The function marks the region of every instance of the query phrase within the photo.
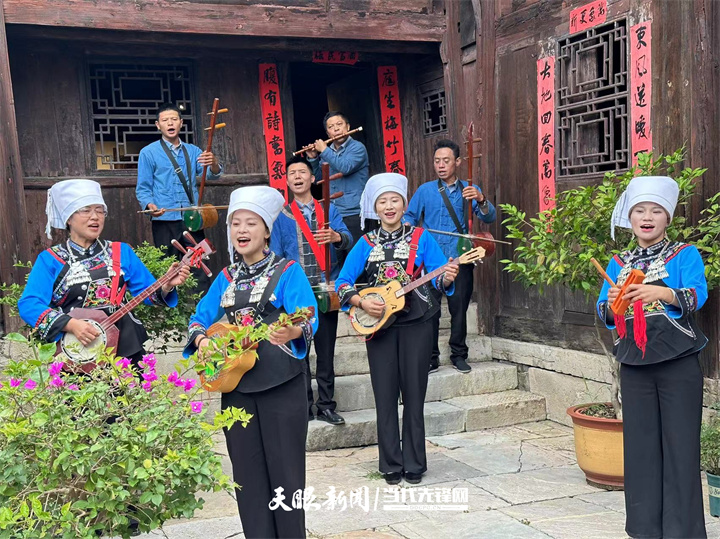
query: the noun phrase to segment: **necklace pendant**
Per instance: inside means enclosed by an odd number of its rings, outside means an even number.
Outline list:
[[[83,283],[88,282],[92,280],[90,275],[86,267],[80,262],[73,262],[70,266],[66,279],[67,286],[72,286]]]
[[[376,262],[383,261],[385,258],[384,253],[382,247],[377,243],[373,248],[368,258],[368,262]]]
[[[410,248],[408,243],[404,239],[397,244],[395,251],[395,257],[398,258],[407,259],[409,256]]]

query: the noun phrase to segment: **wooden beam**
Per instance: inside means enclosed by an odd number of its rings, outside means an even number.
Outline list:
[[[278,37],[413,41],[440,42],[444,31],[444,19],[441,11],[424,10],[419,12],[406,11],[389,13],[371,9],[367,11],[340,9],[335,0],[290,6],[270,6],[252,2],[243,3],[177,2],[173,0],[136,0],[132,1],[102,0],[4,0],[5,17],[8,23],[66,27],[192,34],[215,34]]]
[[[476,136],[481,139],[478,152],[483,156],[479,162],[479,180],[492,203],[498,205],[498,192],[497,177],[495,173],[496,108],[495,97],[496,86],[495,75],[496,46],[495,23],[495,2],[485,2],[481,0],[472,0],[474,14],[476,22],[476,73],[477,87],[475,97],[476,110],[471,112],[476,121]],[[477,281],[478,298],[478,325],[480,333],[492,336],[495,331],[495,319],[500,311],[501,270],[499,261],[501,257],[499,248],[494,259],[489,260],[481,267]],[[497,207],[498,219],[488,227],[495,238],[500,239],[502,234],[501,211]]]
[[[29,257],[29,248],[27,232],[25,204],[15,112],[4,18],[3,13],[3,0],[0,0],[0,134],[0,208],[0,271],[0,282],[21,283],[26,273],[13,266],[17,262],[26,262]],[[18,319],[11,317],[6,309],[2,309],[2,325],[5,332],[18,327]]]

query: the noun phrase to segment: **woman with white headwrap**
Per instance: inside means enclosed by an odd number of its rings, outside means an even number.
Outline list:
[[[386,329],[376,332],[366,343],[376,408],[379,450],[379,469],[388,484],[398,484],[404,476],[406,483],[420,484],[422,474],[427,470],[424,423],[424,403],[428,379],[428,366],[432,349],[432,318],[439,308],[426,284],[415,289],[406,300],[408,307],[406,311],[398,314],[393,324]],[[365,274],[371,286],[380,286],[392,280],[407,284],[416,269],[423,265],[429,273],[449,262],[431,235],[422,229],[403,224],[401,220],[407,205],[407,177],[394,173],[384,173],[373,176],[367,183],[361,199],[361,218],[380,218],[381,227],[363,236],[351,250],[335,283],[343,310],[355,306],[377,317],[382,315],[384,304],[375,300],[361,299],[354,285],[360,275]],[[458,266],[451,266],[431,283],[441,292],[452,295]],[[400,391],[403,397],[403,430],[401,447],[397,404]]]
[[[48,190],[46,235],[50,238],[51,228],[68,230],[67,240],[40,253],[32,268],[27,284],[18,304],[20,315],[25,322],[35,328],[41,338],[47,341],[58,341],[64,332],[72,332],[83,345],[91,343],[98,335],[98,330],[86,321],[72,318],[67,314],[74,308],[88,308],[101,309],[108,315],[124,302],[126,290],[135,296],[157,281],[143,264],[128,244],[100,239],[107,214],[107,207],[103,199],[100,185],[94,181],[83,179],[59,181]],[[143,344],[149,336],[140,322],[129,313],[116,323],[119,331],[117,355],[131,359],[136,366],[144,353]],[[178,300],[174,287],[182,284],[189,274],[189,268],[181,268],[179,274],[160,290],[148,298],[145,303],[174,307]]]
[[[258,359],[254,367],[244,375],[234,391],[222,394],[222,408],[232,407],[243,408],[253,416],[246,428],[237,424],[225,432],[228,451],[233,466],[233,480],[242,487],[236,490],[236,498],[245,538],[305,538],[305,517],[303,508],[291,508],[290,500],[296,492],[305,489],[305,444],[307,433],[307,401],[303,361],[318,322],[314,320],[272,332],[269,342],[261,342],[257,350]],[[212,350],[211,341],[206,335],[207,328],[226,314],[230,323],[273,323],[281,313],[293,313],[298,308],[317,307],[312,289],[300,265],[277,256],[267,248],[274,222],[284,205],[284,197],[268,186],[241,187],[232,192],[228,210],[228,241],[232,263],[219,274],[191,317],[188,343],[184,352],[186,357],[197,351]],[[275,498],[278,488],[286,498],[288,509],[269,510],[268,504]]]
[[[632,180],[616,205],[611,224],[612,236],[616,226],[632,229],[637,242],[637,247],[614,256],[606,270],[616,286],[603,285],[597,304],[598,314],[610,330],[616,328],[619,336],[614,351],[620,364],[623,413],[626,517],[626,532],[633,538],[705,538],[705,533],[700,475],[700,435],[703,389],[703,376],[698,359],[699,352],[708,342],[692,316],[707,300],[707,285],[701,256],[694,246],[669,240],[665,234],[674,214],[679,192],[678,184],[670,177],[637,177]],[[615,317],[610,309],[631,269],[641,269],[645,275],[644,283],[630,285],[624,295],[631,305],[623,317]]]

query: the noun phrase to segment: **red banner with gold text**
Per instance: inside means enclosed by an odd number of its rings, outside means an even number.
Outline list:
[[[381,109],[381,117],[386,171],[406,175],[402,127],[401,118],[398,79],[396,66],[379,66],[378,71],[378,80]]]
[[[261,103],[261,110],[265,143],[269,181],[270,186],[279,190],[284,196],[287,203],[287,194],[285,172],[285,146],[282,113],[281,108],[278,73],[276,65],[262,62],[259,66],[259,92]]]
[[[537,100],[538,112],[537,116],[538,134],[538,175],[539,197],[539,211],[541,212],[555,208],[555,128],[555,85],[555,56],[543,58],[537,61]]]

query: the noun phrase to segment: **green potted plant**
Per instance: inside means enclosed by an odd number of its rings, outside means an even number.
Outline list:
[[[528,217],[527,212],[508,204],[501,204],[508,238],[516,240],[513,259],[501,260],[505,270],[526,287],[535,287],[542,293],[548,286],[559,285],[574,291],[582,291],[593,304],[603,282],[590,260],[594,257],[604,268],[615,254],[635,246],[631,231],[617,228],[615,241],[610,234],[610,219],[617,200],[633,177],[639,175],[668,175],[678,182],[680,193],[676,215],[667,233],[671,240],[692,242],[703,254],[709,286],[717,285],[720,280],[720,248],[717,241],[720,234],[720,207],[717,195],[707,201],[699,222],[694,225],[689,225],[686,216],[688,203],[695,194],[696,183],[706,169],[682,167],[686,150],[682,148],[669,155],[639,154],[638,166],[619,176],[608,172],[600,183],[562,192],[556,195],[556,207],[535,217]],[[608,361],[612,375],[611,402],[582,404],[568,409],[574,424],[578,462],[590,482],[613,487],[622,487],[622,414],[618,365],[602,338],[602,332],[607,331],[596,316],[597,341]]]
[[[88,375],[74,374],[55,354],[55,344],[32,343],[20,334],[10,334],[6,338],[31,351],[33,356],[12,358],[0,376],[0,492],[0,538],[25,539],[93,539],[101,535],[129,537],[136,532],[147,532],[160,527],[169,519],[190,516],[205,503],[195,492],[225,490],[231,493],[235,485],[222,471],[221,458],[215,451],[213,435],[237,422],[245,426],[252,417],[242,409],[230,408],[216,414],[209,423],[204,418],[200,384],[194,378],[196,366],[193,360],[184,361],[169,375],[158,375],[153,354],[144,357],[138,373],[132,373],[129,360],[104,353],[100,359],[101,365]]]
[[[706,473],[708,485],[709,505],[711,516],[720,516],[720,418],[713,416],[708,421],[704,422],[701,428],[701,467]]]

